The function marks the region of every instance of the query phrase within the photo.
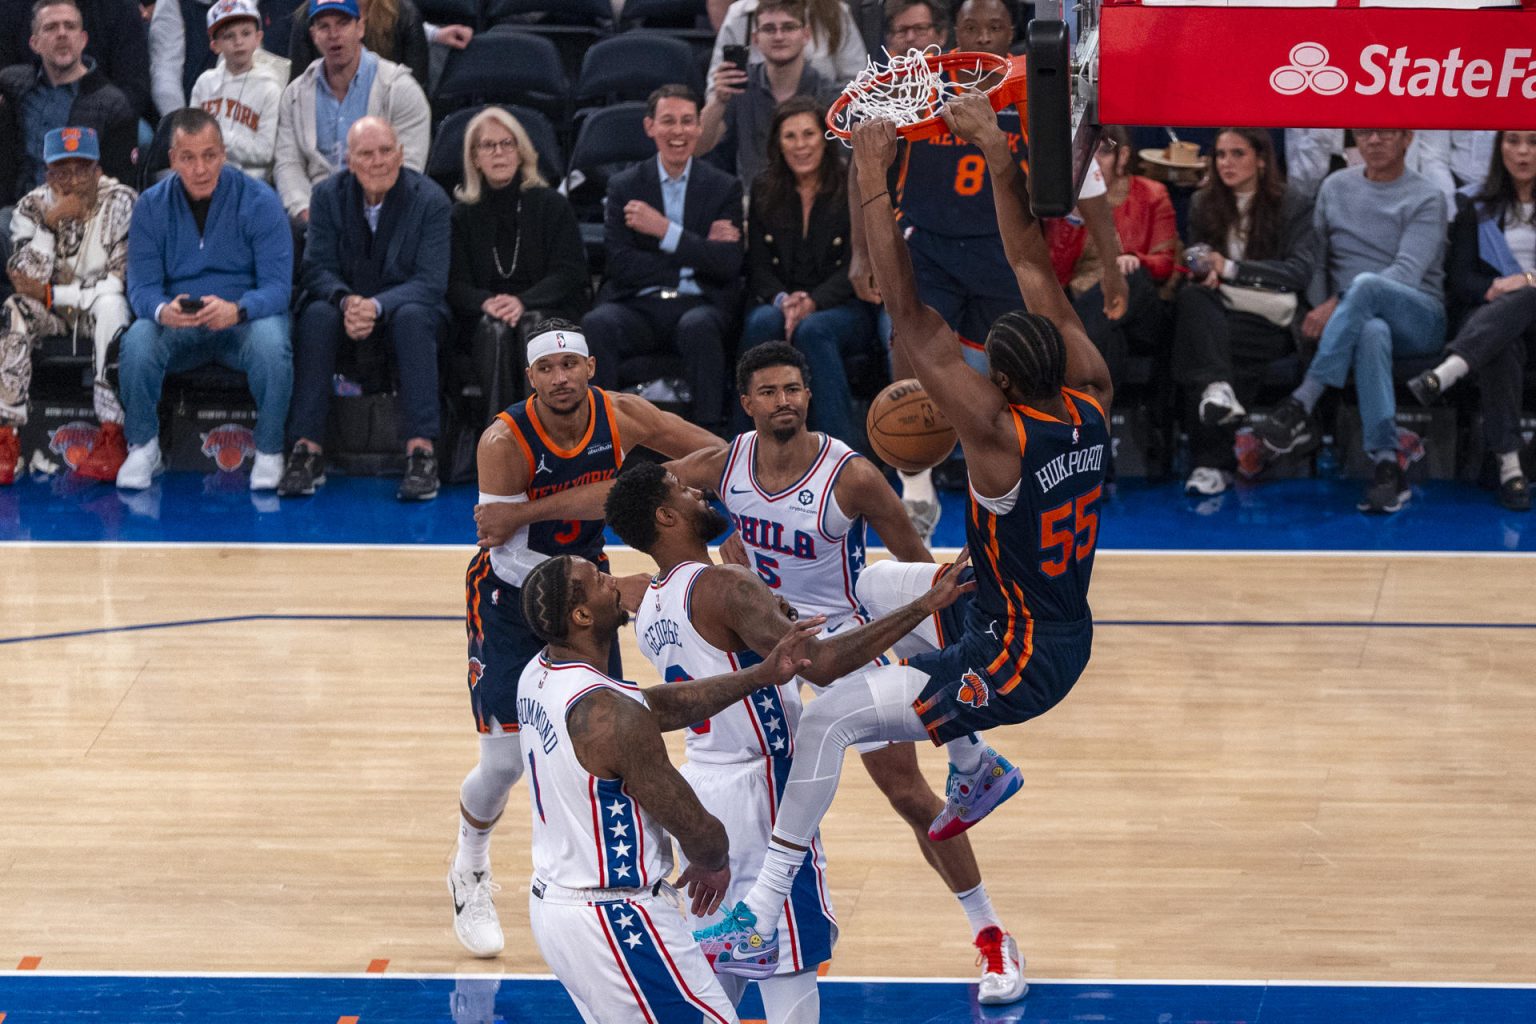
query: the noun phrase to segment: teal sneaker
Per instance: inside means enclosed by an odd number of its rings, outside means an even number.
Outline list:
[[[967,830],[1020,790],[1023,784],[1022,772],[989,746],[976,773],[961,776],[951,764],[946,787],[945,807],[929,828],[928,837],[934,841],[946,840]]]
[[[693,932],[693,936],[717,973],[731,974],[752,979],[762,979],[772,976],[777,969],[779,960],[779,943],[777,930],[765,939],[754,929],[758,919],[743,901],[723,910],[723,920],[713,925]]]

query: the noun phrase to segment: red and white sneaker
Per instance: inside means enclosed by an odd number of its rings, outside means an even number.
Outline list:
[[[995,925],[985,929],[975,937],[974,943],[978,950],[978,963],[982,969],[979,983],[978,1002],[984,1005],[1007,1004],[1021,999],[1027,994],[1028,986],[1023,975],[1024,961],[1012,936]]]

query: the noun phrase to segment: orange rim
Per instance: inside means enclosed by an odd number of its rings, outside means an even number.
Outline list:
[[[1026,67],[1023,57],[1006,57],[980,51],[957,51],[948,53],[930,55],[925,58],[931,68],[942,72],[954,68],[979,69],[982,76],[1002,71],[1004,76],[985,90],[995,111],[1023,99]],[[899,135],[909,139],[930,136],[943,129],[943,121],[934,107],[928,116],[914,123],[900,126],[897,130]],[[850,130],[839,123],[840,117],[852,98],[852,94],[846,90],[833,103],[826,117],[827,129],[844,141],[850,138]],[[876,76],[870,84],[889,82],[893,76],[889,70]]]

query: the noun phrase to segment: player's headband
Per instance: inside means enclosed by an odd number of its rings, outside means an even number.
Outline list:
[[[540,333],[529,340],[527,344],[527,363],[530,367],[541,358],[552,354],[571,353],[586,357],[590,354],[584,336],[576,330],[551,330]]]

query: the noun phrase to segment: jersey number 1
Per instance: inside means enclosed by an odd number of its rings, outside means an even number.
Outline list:
[[[1042,553],[1040,568],[1045,575],[1054,578],[1064,573],[1070,562],[1083,559],[1093,552],[1097,540],[1098,516],[1094,506],[1101,494],[1101,486],[1040,514],[1040,549]]]

